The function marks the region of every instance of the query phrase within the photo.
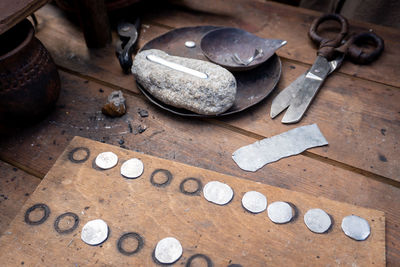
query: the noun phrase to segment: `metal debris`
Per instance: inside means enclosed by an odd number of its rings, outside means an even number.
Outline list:
[[[106,222],[100,219],[96,219],[88,222],[83,226],[81,234],[81,239],[86,243],[90,245],[98,245],[105,241],[107,239],[108,235],[108,226]]]
[[[268,216],[272,222],[280,224],[286,223],[291,221],[293,217],[293,210],[291,206],[288,203],[280,201],[277,201],[272,203],[268,206],[267,213],[268,211]]]
[[[139,115],[142,117],[148,117],[148,115],[149,115],[147,110],[139,108],[138,111]]]
[[[367,239],[371,232],[369,223],[365,219],[355,215],[351,215],[343,218],[341,226],[344,233],[351,238],[354,239],[358,241],[362,241]]]
[[[183,252],[183,249],[180,243],[176,238],[172,237],[168,237],[159,241],[156,246],[154,253],[155,258],[161,263],[167,264],[171,264],[177,261],[181,256]]]
[[[203,194],[206,199],[207,200],[213,203],[220,205],[224,205],[228,203],[232,200],[233,196],[233,192],[232,188],[228,185],[220,182],[218,181],[211,181],[205,185],[203,190]]]
[[[143,162],[139,159],[135,158],[132,158],[123,163],[121,167],[121,175],[122,175],[127,178],[137,178],[142,175],[144,168]]]
[[[102,152],[104,153],[100,153],[96,158],[95,162],[98,167],[102,169],[109,169],[115,167],[118,162],[118,156],[112,152]]]
[[[259,213],[263,211],[267,208],[267,198],[262,194],[256,191],[250,191],[245,193],[242,199],[242,204],[245,209],[253,213]]]
[[[304,221],[306,225],[309,229],[310,230],[315,233],[323,233],[327,231],[331,226],[332,222],[330,217],[326,212],[321,209],[309,209],[304,216]]]

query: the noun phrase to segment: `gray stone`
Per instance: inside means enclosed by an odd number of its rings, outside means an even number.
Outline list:
[[[153,49],[143,51],[136,55],[132,68],[132,72],[135,76],[137,81],[156,98],[163,102],[172,106],[189,110],[199,114],[210,115],[214,115],[222,113],[227,110],[233,105],[236,94],[236,81],[233,75],[227,70],[215,64],[205,61],[174,56],[173,57],[162,51]],[[200,78],[196,76],[152,61],[147,58],[148,55],[152,55],[170,62],[181,65],[185,67],[207,75],[207,78]]]

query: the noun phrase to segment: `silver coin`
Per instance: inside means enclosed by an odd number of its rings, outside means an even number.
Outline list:
[[[118,162],[118,156],[112,152],[102,152],[104,153],[100,153],[96,158],[95,162],[98,167],[102,169],[109,169],[115,166]]]
[[[86,243],[90,245],[96,245],[100,244],[106,240],[108,236],[108,227],[107,223],[100,219],[96,219],[88,222],[83,226],[81,234],[81,239]]]
[[[341,225],[342,229],[346,235],[353,239],[360,241],[366,240],[370,234],[370,227],[369,223],[365,219],[355,215],[351,215],[343,218],[342,223]]]
[[[286,223],[292,220],[293,216],[293,210],[291,206],[288,203],[280,201],[279,201],[271,203],[268,207],[267,212],[268,212],[268,216],[272,222],[281,224]]]
[[[168,237],[159,241],[156,246],[154,254],[156,259],[161,263],[168,264],[170,264],[176,262],[181,256],[183,252],[183,248],[178,240],[172,237]]]
[[[330,227],[332,223],[330,217],[326,212],[321,209],[309,209],[304,216],[304,221],[306,225],[309,229],[310,230],[315,233],[323,233],[327,231]]]
[[[233,196],[233,191],[229,185],[216,181],[211,181],[205,185],[203,190],[203,194],[206,199],[207,200],[213,203],[220,205],[224,205],[228,203],[232,200]]]
[[[186,41],[185,44],[186,47],[190,48],[194,48],[196,45],[197,44],[193,41]]]
[[[136,178],[142,175],[144,168],[143,162],[139,159],[135,158],[132,158],[123,163],[121,167],[121,173],[124,177],[131,178]]]
[[[256,191],[250,191],[245,193],[242,199],[242,204],[245,209],[253,213],[259,213],[263,211],[267,208],[267,198],[262,194]]]

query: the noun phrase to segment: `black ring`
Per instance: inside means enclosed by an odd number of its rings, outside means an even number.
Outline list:
[[[190,267],[192,262],[195,258],[202,258],[206,260],[207,264],[208,267],[212,267],[213,265],[213,263],[209,257],[203,254],[194,254],[196,255],[192,255],[188,260],[185,266],[188,267]]]
[[[72,232],[78,227],[79,223],[79,218],[77,214],[70,212],[66,212],[57,217],[55,221],[54,222],[54,227],[57,232],[61,234],[67,234]],[[69,229],[61,230],[59,227],[59,223],[65,216],[68,216],[73,217],[74,221],[74,225],[70,228]]]
[[[117,244],[117,248],[118,250],[121,254],[129,256],[139,252],[141,250],[144,245],[144,241],[142,237],[137,233],[133,232],[129,232],[124,234],[118,239]],[[126,251],[122,246],[123,241],[128,238],[134,238],[138,241],[138,245],[135,250],[131,251]]]
[[[185,178],[181,183],[180,186],[180,190],[183,194],[190,195],[198,195],[202,189],[202,184],[200,180],[196,178],[190,177],[189,178]],[[186,190],[185,191],[184,184],[189,181],[195,181],[197,184],[197,189],[194,191],[190,192]]]
[[[173,177],[170,171],[169,171],[165,169],[156,169],[151,175],[150,180],[151,184],[157,187],[164,187],[170,184],[171,181]],[[167,180],[163,183],[156,183],[154,180],[154,176],[160,172],[164,173],[167,177]]]
[[[50,209],[47,205],[40,203],[38,204],[36,204],[26,210],[25,215],[25,222],[30,225],[39,225],[46,221],[50,214]],[[30,213],[36,209],[38,209],[38,208],[42,209],[44,211],[44,215],[43,216],[40,220],[34,221],[32,221],[29,217]]]
[[[76,147],[69,152],[68,157],[71,162],[76,163],[82,163],[89,159],[90,154],[90,150],[88,148],[84,147]],[[83,159],[79,160],[74,159],[74,155],[78,150],[82,150],[86,152],[86,156]]]

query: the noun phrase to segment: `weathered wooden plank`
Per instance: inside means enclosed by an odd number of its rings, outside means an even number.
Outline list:
[[[141,97],[125,94],[129,112],[121,118],[111,119],[104,117],[100,111],[102,105],[111,89],[99,84],[81,79],[61,72],[61,77],[63,85],[57,109],[41,123],[18,133],[11,137],[2,139],[0,143],[0,157],[9,161],[15,161],[44,175],[50,168],[72,138],[77,135],[116,145],[122,144],[126,148],[204,168],[276,186],[365,207],[384,211],[387,222],[387,258],[388,264],[400,261],[400,234],[398,222],[400,218],[400,211],[395,204],[400,201],[400,189],[377,180],[368,178],[356,173],[333,166],[311,158],[302,156],[290,157],[269,165],[254,173],[242,172],[231,159],[231,153],[242,146],[253,142],[257,139],[232,131],[226,127],[219,127],[202,120],[190,120],[171,115],[155,107]],[[149,110],[149,117],[141,118],[137,112],[138,108]],[[139,125],[146,125],[147,129],[142,134],[134,134]],[[132,134],[129,125],[133,128]]]
[[[218,25],[239,27],[262,37],[287,40],[288,44],[279,50],[277,54],[282,57],[309,64],[314,62],[316,55],[315,47],[309,39],[307,35],[311,23],[315,17],[320,16],[319,12],[289,6],[273,2],[261,1],[236,0],[228,2],[221,0],[194,1],[190,0],[174,1],[178,6],[170,5],[150,8],[145,14],[145,18],[154,22],[176,28],[185,26],[208,25]],[[360,22],[350,21],[350,32],[367,31],[371,28],[385,40],[385,50],[379,60],[367,66],[361,66],[348,62],[338,71],[340,72],[394,86],[400,87],[398,62],[400,57],[400,31],[391,28]]]
[[[25,202],[37,187],[41,180],[38,178],[28,174],[27,173],[4,162],[0,160],[0,235],[2,235],[21,208]]]
[[[180,265],[188,265],[188,258],[199,253],[206,255],[215,266],[227,266],[231,263],[238,263],[244,266],[315,266],[339,264],[345,266],[366,265],[385,266],[385,218],[383,212],[364,208],[319,197],[258,183],[163,159],[82,138],[75,137],[68,146],[13,222],[8,233],[0,241],[3,245],[0,249],[0,261],[6,265],[19,265],[22,261],[27,265],[48,265],[49,263],[59,265],[91,265],[148,266],[155,265],[151,255],[157,243],[162,237],[173,236],[179,240],[183,248],[182,256],[175,264]],[[266,211],[255,215],[245,211],[242,207],[241,198],[249,190],[255,190],[265,195],[270,203],[277,200],[291,202],[296,208],[296,216],[290,223],[283,225],[275,224],[267,219]],[[79,233],[86,222],[98,218],[105,220],[111,232],[109,238],[99,247],[89,246],[81,241]],[[354,241],[344,235],[340,226],[340,220],[350,214],[356,214],[366,219],[371,226],[371,235],[363,242]],[[202,195],[202,187],[209,182],[215,180],[227,183],[234,192],[233,200],[225,206],[219,206],[208,202]],[[302,218],[307,210],[317,207],[324,209],[332,218],[334,222],[329,232],[322,234],[311,233],[305,226]],[[126,231],[136,231],[144,240],[143,245],[137,253],[129,257],[120,254],[116,248],[118,238]],[[73,212],[80,216],[80,224],[71,234],[59,235],[54,231],[53,224],[55,218],[66,211]],[[25,210],[37,203],[45,203],[51,210],[49,217],[42,225],[30,226],[24,222]],[[143,174],[135,179],[127,179],[121,176],[120,171],[122,162],[131,158],[138,158],[143,162],[144,168]],[[114,168],[104,171],[93,168],[93,162],[98,154],[105,151],[113,151],[119,158],[119,163]],[[153,172],[161,168],[171,173],[169,183],[161,188],[153,185],[150,181]],[[180,186],[187,177],[195,177],[200,182],[198,186],[199,194],[190,196],[180,191]],[[70,160],[70,154],[74,149],[85,147],[90,153],[84,162],[77,163]],[[156,182],[166,182],[158,177],[154,176]],[[192,190],[196,190],[196,186],[192,185]]]

